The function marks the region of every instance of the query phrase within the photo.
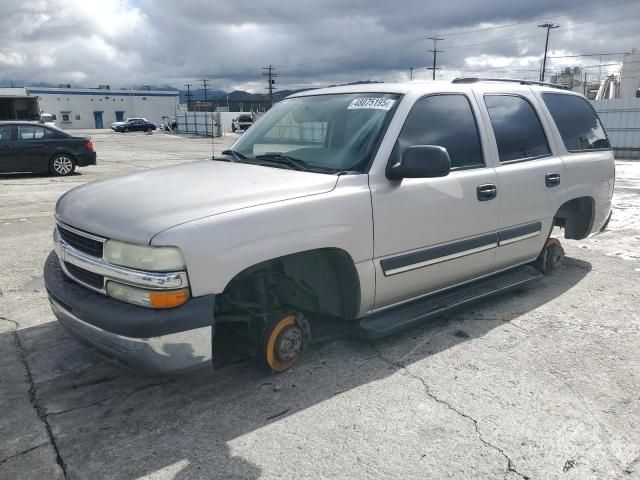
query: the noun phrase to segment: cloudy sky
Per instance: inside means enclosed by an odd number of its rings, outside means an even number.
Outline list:
[[[277,87],[298,88],[363,80],[405,81],[414,66],[414,79],[430,79],[430,36],[441,36],[438,78],[447,79],[460,75],[537,78],[546,32],[535,25],[547,20],[561,25],[551,33],[550,56],[549,68],[552,72],[567,66],[586,66],[592,80],[598,77],[599,68],[593,66],[603,63],[602,72],[618,72],[621,55],[573,57],[569,55],[624,52],[640,45],[640,0],[528,0],[453,0],[449,2],[417,0],[293,0],[245,1],[223,0],[2,0],[0,23],[0,85],[13,81],[67,83],[89,87],[107,83],[115,87],[144,84],[169,85],[183,89],[184,82],[205,78],[211,79],[211,89],[265,91],[260,68],[272,63],[278,71]]]

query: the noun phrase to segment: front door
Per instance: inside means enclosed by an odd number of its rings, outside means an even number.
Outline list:
[[[552,152],[552,136],[537,99],[531,92],[523,91],[515,95],[500,92],[496,86],[490,86],[482,94],[478,93],[478,100],[489,119],[496,144],[497,157],[496,170],[498,181],[500,216],[498,231],[499,246],[496,255],[496,268],[500,269],[535,259],[542,249],[552,228],[554,216],[564,199],[566,180],[563,160]]]
[[[376,288],[375,309],[457,284],[492,271],[496,246],[496,230],[498,223],[497,177],[490,161],[490,152],[486,147],[486,132],[477,125],[478,110],[476,100],[462,93],[427,95],[416,102],[407,117],[398,138],[391,161],[397,161],[407,147],[414,145],[438,145],[446,148],[450,156],[452,169],[448,176],[439,178],[391,180],[379,172],[372,174],[370,180],[374,222],[374,259],[376,271]]]
[[[14,127],[10,125],[0,126],[0,172],[5,173],[15,171],[16,160],[15,159],[14,143],[12,135],[13,129]]]
[[[102,116],[103,112],[101,111],[93,111],[94,115],[95,127],[97,129],[102,129],[103,127],[103,123]]]

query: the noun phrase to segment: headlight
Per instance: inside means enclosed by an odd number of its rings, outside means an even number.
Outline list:
[[[131,286],[112,281],[107,281],[107,292],[110,297],[129,303],[150,308],[169,308],[176,307],[185,303],[189,298],[189,289],[185,289],[165,291],[150,290]]]
[[[104,250],[104,257],[106,261],[112,264],[147,271],[167,272],[185,270],[185,264],[183,256],[180,250],[176,247],[161,247],[138,245],[113,240],[109,240],[105,243]]]

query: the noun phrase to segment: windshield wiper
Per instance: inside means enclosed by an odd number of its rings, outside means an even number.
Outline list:
[[[270,163],[274,163],[288,166],[298,170],[306,171],[310,169],[309,165],[305,161],[286,155],[278,153],[265,153],[267,154],[256,155],[254,159],[265,161]]]
[[[229,149],[222,151],[222,155],[226,155],[231,156],[234,160],[232,161],[238,162],[242,162],[242,161],[247,159],[247,157],[242,153],[238,151],[237,151]],[[217,158],[213,158],[214,160]]]

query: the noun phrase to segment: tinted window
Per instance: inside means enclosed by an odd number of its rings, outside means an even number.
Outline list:
[[[543,99],[557,126],[567,151],[577,151],[603,148],[608,149],[610,145],[605,132],[593,108],[584,98],[572,95],[554,94],[543,94]]]
[[[0,126],[0,141],[10,141],[11,139],[11,135],[12,127],[8,125],[4,126]]]
[[[45,133],[45,138],[48,139],[60,139],[69,137],[64,133],[50,128],[46,128],[44,129]]]
[[[538,117],[530,103],[522,97],[502,95],[485,95],[484,99],[489,113],[498,148],[500,160],[502,162],[537,157],[551,154],[545,135]]]
[[[26,125],[18,125],[18,140],[37,140],[45,138],[45,129],[41,127]]]
[[[469,101],[464,95],[438,95],[423,98],[414,105],[405,122],[399,137],[400,156],[406,148],[415,145],[437,145],[446,148],[449,154],[452,168],[459,167],[480,166],[484,164],[480,141],[476,123]]]

